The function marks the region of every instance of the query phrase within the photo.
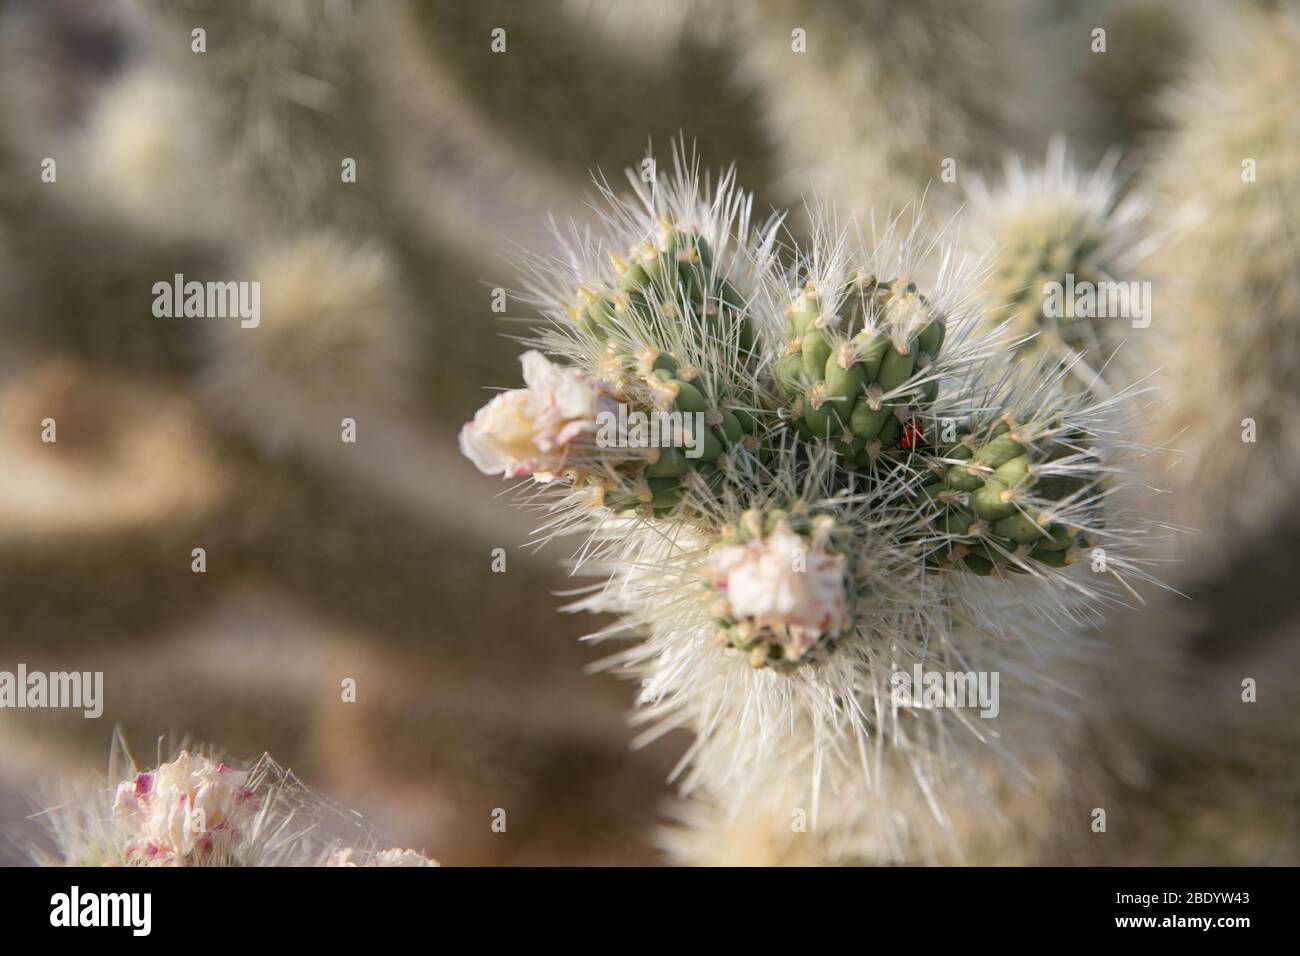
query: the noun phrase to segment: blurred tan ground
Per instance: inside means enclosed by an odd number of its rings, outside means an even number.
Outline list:
[[[489,308],[488,280],[514,280],[501,254],[508,238],[542,241],[545,212],[578,213],[591,166],[634,162],[650,132],[665,140],[691,119],[668,101],[651,128],[627,115],[614,139],[578,119],[566,90],[592,89],[601,63],[572,58],[540,80],[511,62],[490,88],[478,79],[487,60],[429,54],[467,14],[454,4],[425,5],[415,21],[407,4],[320,44],[338,43],[338,62],[314,63],[312,50],[290,51],[340,92],[331,109],[305,113],[304,139],[286,141],[283,162],[355,127],[364,190],[331,209],[222,172],[232,140],[210,134],[247,91],[223,71],[249,31],[312,5],[0,2],[0,668],[104,670],[106,707],[99,721],[49,709],[0,711],[0,862],[18,863],[42,794],[106,768],[113,725],[120,724],[137,756],[151,754],[158,736],[184,733],[246,758],[268,751],[320,792],[362,813],[395,843],[422,848],[446,864],[623,864],[656,862],[650,840],[680,740],[632,753],[626,716],[635,688],[583,670],[602,653],[576,641],[597,622],[560,615],[564,544],[536,555],[522,549],[531,520],[497,498],[505,486],[476,472],[457,452],[455,431],[492,386],[517,382],[516,349]],[[150,315],[151,284],[178,271],[199,279],[224,274],[267,240],[309,239],[324,230],[377,247],[395,267],[388,295],[410,304],[414,327],[396,331],[403,369],[370,369],[344,392],[318,392],[250,365],[246,383],[206,376],[213,340],[202,323],[159,320]],[[574,142],[557,154],[553,126],[524,126],[499,110],[524,85],[605,149]],[[158,51],[192,20],[209,25],[214,48],[198,65]],[[748,119],[734,109],[733,133],[712,133],[715,163],[743,153]],[[573,45],[546,17],[511,13],[518,44],[531,35]],[[360,443],[338,442],[337,406],[322,410],[321,396],[359,408]],[[27,173],[46,154],[58,155],[59,184],[48,188]],[[58,443],[40,442],[40,421],[57,420]],[[190,572],[193,547],[207,549],[207,573]],[[343,703],[340,682],[357,679],[358,702]],[[496,547],[507,551],[507,573],[489,570]],[[401,382],[409,399],[395,404],[384,386]],[[260,413],[277,418],[274,436],[260,428]],[[353,112],[350,81],[367,84]],[[496,809],[505,810],[505,833],[491,830]],[[176,166],[176,158],[204,157],[204,167]],[[374,315],[336,316],[369,327]]]
[[[581,671],[596,655],[576,642],[584,622],[554,612],[564,575],[515,547],[527,526],[500,540],[508,555],[506,574],[490,572],[491,547],[431,521],[423,528],[355,484],[334,485],[301,473],[260,473],[257,459],[240,460],[232,447],[217,453],[185,397],[117,382],[67,361],[21,376],[11,369],[1,409],[28,403],[58,408],[60,421],[75,422],[77,408],[96,408],[102,428],[61,430],[56,445],[24,444],[10,417],[0,416],[0,431],[13,462],[17,448],[51,473],[45,484],[26,480],[32,466],[7,470],[1,483],[7,534],[0,542],[0,574],[6,596],[0,650],[7,669],[104,671],[106,708],[98,721],[64,710],[7,710],[0,714],[0,804],[11,832],[43,788],[105,766],[113,724],[120,724],[137,754],[152,754],[154,738],[175,730],[249,757],[266,749],[324,794],[361,812],[397,842],[425,848],[446,863],[638,863],[654,859],[646,843],[674,747],[629,754],[625,715],[632,688]],[[167,460],[223,462],[218,476],[209,469],[176,472],[146,507],[133,492],[101,495],[94,513],[56,509],[45,535],[13,517],[39,515],[53,489],[117,488],[120,473],[168,475]],[[137,462],[130,432],[156,433],[156,421],[134,405],[189,418],[191,431],[172,448],[145,447]],[[460,508],[491,509],[496,485],[469,481]],[[190,572],[190,546],[207,547],[208,573]],[[357,703],[342,702],[341,680],[357,680]],[[506,810],[506,833],[489,829],[495,808]],[[72,381],[82,404],[56,401]],[[3,860],[16,863],[17,847],[6,845]]]

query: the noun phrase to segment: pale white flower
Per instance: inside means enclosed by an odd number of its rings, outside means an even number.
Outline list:
[[[507,391],[494,397],[460,433],[460,449],[483,473],[519,477],[530,474],[545,482],[566,466],[571,450],[582,437],[596,433],[598,413],[615,410],[613,398],[580,371],[555,365],[539,352],[531,349],[521,357],[526,388]]]
[[[728,601],[731,617],[752,621],[755,626],[788,636],[796,656],[822,636],[839,634],[846,626],[845,557],[810,549],[807,541],[782,524],[764,539],[723,547],[709,558],[708,567],[712,585]]]
[[[354,848],[339,849],[331,854],[325,865],[329,867],[439,867],[439,863],[413,850],[398,848],[391,848],[367,854]]]
[[[186,866],[213,852],[228,850],[241,839],[259,809],[259,802],[247,784],[248,774],[183,750],[175,759],[151,772],[141,772],[118,786],[113,805],[113,817],[127,828],[124,855],[129,860],[149,865]]]

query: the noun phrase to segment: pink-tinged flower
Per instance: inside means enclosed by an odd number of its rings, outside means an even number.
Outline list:
[[[575,446],[597,432],[599,412],[616,410],[616,403],[600,386],[577,371],[553,364],[538,351],[527,351],[521,358],[525,388],[499,393],[462,428],[459,439],[461,451],[485,474],[501,474],[508,478],[530,475],[547,482],[565,467]]]
[[[708,558],[707,573],[714,589],[726,600],[728,618],[751,624],[757,632],[770,631],[785,648],[788,659],[796,659],[822,637],[838,635],[846,627],[847,603],[845,584],[846,558],[810,548],[809,542],[782,524],[764,538],[721,548]]]
[[[118,786],[113,807],[114,818],[127,830],[125,853],[126,857],[153,865],[189,865],[217,850],[229,850],[257,812],[258,804],[246,785],[247,774],[214,763],[206,757],[183,751],[174,760],[149,773],[141,773]]]

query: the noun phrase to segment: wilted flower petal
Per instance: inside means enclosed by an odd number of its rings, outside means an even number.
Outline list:
[[[256,813],[259,804],[246,785],[248,774],[182,750],[174,760],[149,773],[141,773],[118,786],[113,807],[114,818],[127,829],[125,857],[155,865],[188,865],[216,849],[227,849],[242,836],[242,830]]]
[[[598,384],[585,377],[580,371],[555,365],[539,352],[531,349],[521,357],[526,388],[508,391],[494,397],[460,433],[460,450],[484,473],[516,477],[531,474],[541,480],[547,480],[565,467],[572,446],[584,436],[596,433],[598,413],[615,408],[613,401]]]

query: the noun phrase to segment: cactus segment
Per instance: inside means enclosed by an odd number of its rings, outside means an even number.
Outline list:
[[[579,289],[579,307],[570,311],[577,327],[601,345],[630,381],[621,391],[641,412],[681,412],[681,429],[668,444],[661,434],[658,447],[648,448],[643,464],[635,460],[623,469],[631,482],[642,481],[635,491],[602,494],[601,503],[617,511],[636,508],[659,515],[670,513],[689,491],[720,494],[726,473],[714,464],[725,453],[761,457],[768,452],[757,439],[760,429],[754,410],[764,407],[755,394],[739,397],[748,410],[737,406],[737,397],[716,391],[720,383],[706,381],[691,369],[692,356],[657,347],[664,342],[688,342],[723,356],[722,367],[740,370],[755,360],[753,327],[740,291],[716,266],[709,242],[695,231],[662,225],[656,243],[644,243],[623,258],[609,256],[618,278],[601,292]],[[642,329],[654,345],[633,347],[626,339],[628,328]],[[744,374],[735,374],[731,379],[744,382]],[[686,322],[690,329],[671,328]]]
[[[1040,475],[1037,469],[1064,454],[1059,441],[1038,446],[1005,415],[977,434],[967,431],[957,442],[936,450],[932,468],[943,476],[922,486],[917,492],[918,505],[932,516],[929,533],[943,535],[943,544],[929,558],[942,567],[963,567],[979,575],[1027,571],[1029,559],[1054,568],[1071,564],[1080,550],[1089,546],[1083,533],[1054,518],[1065,505],[1095,489],[1096,477]]]
[[[938,357],[945,337],[945,320],[913,283],[898,279],[883,281],[860,272],[843,289],[826,296],[819,295],[812,283],[791,298],[786,312],[784,353],[773,371],[775,391],[790,404],[790,425],[807,440],[829,439],[849,467],[871,467],[882,454],[901,455],[904,426],[938,397],[938,379],[926,372]]]

